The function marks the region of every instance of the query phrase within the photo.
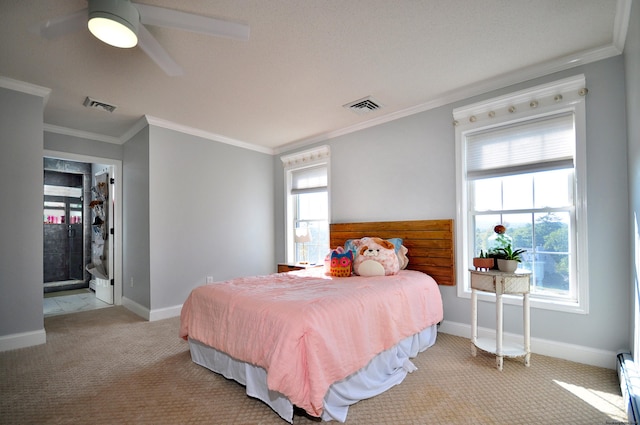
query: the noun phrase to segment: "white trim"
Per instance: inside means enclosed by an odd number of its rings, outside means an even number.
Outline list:
[[[307,150],[298,152],[288,155],[282,156],[281,160],[285,169],[298,169],[317,164],[328,164],[330,156],[330,149],[328,145],[322,146]]]
[[[522,115],[529,117],[534,109],[538,112],[543,112],[545,108],[555,110],[562,106],[571,104],[580,100],[579,90],[584,89],[586,84],[584,75],[580,74],[571,77],[540,85],[483,101],[453,109],[453,116],[455,120],[461,120],[458,124],[462,129],[479,127],[483,121],[488,121],[492,120],[499,121],[500,117],[510,115],[509,120],[516,119]],[[562,95],[562,101],[556,101],[552,98],[557,95]],[[516,112],[511,113],[507,108],[514,107]],[[487,113],[494,112],[494,116],[490,118]],[[535,108],[530,104],[535,101]]]
[[[122,306],[139,316],[148,321],[156,321],[180,316],[182,308],[182,304],[169,307],[151,310],[144,306],[126,297],[122,297]]]
[[[34,346],[44,344],[46,343],[46,333],[44,328],[37,331],[32,331],[1,336],[0,337],[0,352],[12,350]]]
[[[611,369],[616,369],[616,352],[539,338],[531,337],[531,349],[534,354],[544,355],[589,365]],[[444,320],[440,325],[438,332],[453,335],[470,339],[471,331],[471,325],[462,323],[448,321]],[[490,338],[495,337],[495,330],[488,328],[478,328],[478,336]],[[504,333],[504,341],[510,341],[521,342],[523,337],[520,335],[512,333]],[[535,367],[535,357],[532,361],[533,367]],[[470,347],[469,349],[469,356],[471,356]]]
[[[0,87],[44,98],[43,99],[43,103],[46,104],[52,90],[48,88],[2,76],[0,76]]]
[[[617,0],[613,34],[613,45],[622,53],[625,45],[631,13],[631,8],[632,0]]]
[[[82,138],[86,139],[115,144],[122,144],[122,140],[116,137],[108,136],[90,132],[74,129],[69,128],[45,123],[43,126],[44,132],[46,132]]]
[[[165,120],[151,116],[145,114],[145,118],[148,124],[168,129],[214,141],[231,145],[268,154],[273,155],[274,151],[273,149],[248,143],[217,134]]]
[[[130,140],[134,136],[140,131],[148,125],[148,121],[147,121],[146,117],[142,117],[127,131],[119,138],[120,143],[123,144]]]
[[[150,310],[147,308],[128,298],[123,296],[122,299],[122,306],[137,315],[146,320],[149,320],[150,316]]]
[[[558,299],[552,299],[538,298],[533,294],[530,295],[530,308],[535,309],[548,310],[579,314],[588,314],[588,305],[584,307],[577,304],[577,303],[569,301],[564,302]],[[503,295],[503,304],[508,305],[522,306],[522,296],[507,295]],[[477,294],[478,300],[486,302],[495,303],[495,294],[491,293],[478,291]],[[457,296],[464,299],[471,299],[471,290],[467,288],[464,289],[459,285]]]
[[[152,309],[149,313],[149,321],[154,321],[166,319],[180,316],[182,308],[182,304],[174,306],[157,309]]]
[[[122,302],[122,273],[123,233],[123,168],[121,160],[91,156],[77,154],[50,150],[43,150],[43,157],[56,158],[88,163],[97,163],[111,166],[115,169],[113,177],[116,179],[115,192],[116,205],[114,213],[114,221],[113,225],[115,230],[114,263],[114,305],[120,305]]]

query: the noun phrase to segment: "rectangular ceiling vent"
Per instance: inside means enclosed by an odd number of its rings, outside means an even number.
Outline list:
[[[382,104],[377,101],[369,96],[344,105],[343,106],[348,109],[354,112],[359,114],[363,114],[368,113],[381,108]]]
[[[113,112],[116,108],[116,106],[114,105],[108,104],[108,103],[96,100],[89,97],[86,97],[85,102],[84,100],[83,105],[86,107],[93,108],[109,112]]]

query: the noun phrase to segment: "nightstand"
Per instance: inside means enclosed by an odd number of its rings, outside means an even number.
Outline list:
[[[478,271],[471,269],[470,273],[471,287],[471,307],[472,311],[471,326],[472,330],[471,341],[471,353],[475,358],[478,348],[484,351],[496,354],[496,365],[498,370],[503,371],[503,357],[524,357],[524,363],[527,368],[530,364],[530,307],[529,303],[530,277],[530,272],[522,272],[506,273],[494,270],[484,271]],[[503,344],[503,309],[502,294],[522,295],[523,323],[524,330],[523,334],[524,338],[523,345],[510,343]],[[496,338],[477,338],[477,291],[489,292],[496,294]]]
[[[321,265],[315,264],[298,264],[280,263],[278,264],[277,265],[277,272],[279,273],[299,270],[303,270],[309,268],[318,267]]]

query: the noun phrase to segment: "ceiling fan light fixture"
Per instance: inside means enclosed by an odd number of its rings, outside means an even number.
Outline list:
[[[131,48],[137,45],[138,41],[137,35],[139,20],[139,11],[127,0],[90,0],[88,10],[88,29],[95,37],[110,45],[121,48]]]

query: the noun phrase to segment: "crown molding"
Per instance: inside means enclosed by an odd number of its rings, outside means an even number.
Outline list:
[[[91,140],[109,143],[118,144],[122,144],[121,139],[119,138],[85,131],[44,123],[44,132],[46,132],[82,138]]]
[[[17,91],[36,96],[43,98],[43,103],[46,104],[52,89],[48,88],[2,76],[0,76],[0,87],[5,88],[11,90]]]
[[[579,53],[518,70],[456,89],[443,94],[431,101],[343,128],[293,142],[276,149],[277,154],[286,152],[369,128],[449,104],[467,99],[499,89],[572,68],[612,57],[619,55],[623,52],[613,44],[603,47],[587,50]],[[630,3],[630,0],[618,0],[619,4]]]
[[[273,149],[248,143],[210,132],[187,126],[151,116],[145,114],[145,119],[148,124],[151,125],[172,130],[202,138],[243,148],[271,155],[275,153]]]
[[[284,167],[289,168],[296,166],[306,166],[328,161],[330,154],[330,147],[327,145],[318,147],[284,156],[280,157]]]
[[[129,140],[141,130],[149,124],[146,116],[143,116],[128,130],[119,138],[122,145]]]
[[[626,40],[631,12],[632,0],[617,0],[613,32],[613,45],[621,52],[623,52]]]

